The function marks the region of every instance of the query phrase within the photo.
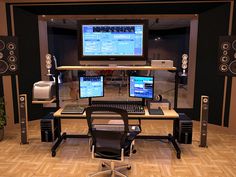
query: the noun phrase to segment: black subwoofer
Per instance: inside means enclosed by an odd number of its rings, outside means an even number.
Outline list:
[[[219,39],[218,59],[218,70],[221,75],[232,76],[236,76],[236,36],[221,36]]]
[[[13,75],[18,73],[19,65],[18,43],[16,37],[4,36],[0,36],[0,76],[7,75]]]

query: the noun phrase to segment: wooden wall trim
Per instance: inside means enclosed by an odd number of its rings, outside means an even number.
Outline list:
[[[98,3],[102,3],[100,2],[107,3],[105,2],[110,3],[118,2],[127,3],[160,3],[194,3],[207,3],[212,2],[210,3],[221,2],[229,2],[234,0],[187,0],[177,1],[173,0],[165,1],[151,1],[145,0],[141,1],[129,0],[130,1],[124,0],[66,0],[68,1],[62,0],[3,0],[4,2],[9,3],[53,3],[51,2],[60,3],[80,3],[92,3],[90,2]]]

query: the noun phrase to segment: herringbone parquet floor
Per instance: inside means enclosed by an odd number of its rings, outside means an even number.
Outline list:
[[[132,177],[231,177],[236,176],[236,134],[225,128],[209,125],[208,142],[208,148],[199,148],[199,122],[194,122],[193,144],[180,145],[182,152],[182,158],[177,160],[173,147],[167,142],[152,140],[136,140],[136,144],[137,153],[132,156],[129,160],[132,166],[132,170],[123,172]],[[42,143],[40,135],[39,121],[33,121],[29,123],[29,144],[25,145],[20,145],[20,130],[18,125],[5,131],[5,139],[0,142],[0,177],[85,177],[89,174],[101,170],[100,161],[91,159],[88,143],[87,139],[67,139],[60,147],[55,158],[51,157],[50,149],[53,143]],[[162,134],[166,134],[171,131],[172,122],[156,121],[147,121],[143,123],[143,133]],[[86,122],[82,120],[67,120],[62,122],[64,130],[70,133],[86,133]]]

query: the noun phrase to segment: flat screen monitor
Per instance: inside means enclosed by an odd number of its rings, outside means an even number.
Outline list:
[[[130,76],[129,79],[129,96],[131,97],[140,98],[153,99],[154,95],[154,77],[140,76]]]
[[[132,65],[146,64],[147,56],[147,42],[148,44],[147,21],[145,20],[87,20],[83,21],[79,21],[78,25],[79,33],[79,55],[80,64],[85,64],[92,65],[96,64],[105,65],[111,64]]]
[[[86,98],[103,97],[104,95],[104,77],[102,76],[82,76],[80,77],[79,86],[80,98]]]

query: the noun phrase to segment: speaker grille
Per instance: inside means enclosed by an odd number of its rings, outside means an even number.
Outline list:
[[[3,61],[5,60],[0,60],[0,74],[2,74],[6,73],[9,67],[7,63],[8,62]]]
[[[16,37],[4,36],[0,36],[0,75],[10,75],[17,74],[19,68],[18,64],[19,60],[17,43],[17,39]]]
[[[234,61],[230,63],[229,68],[230,72],[234,74],[235,76],[236,74],[236,60],[234,60]]]
[[[236,36],[221,36],[219,40],[218,65],[218,70],[221,75],[236,76],[236,68],[235,64],[236,60]]]

